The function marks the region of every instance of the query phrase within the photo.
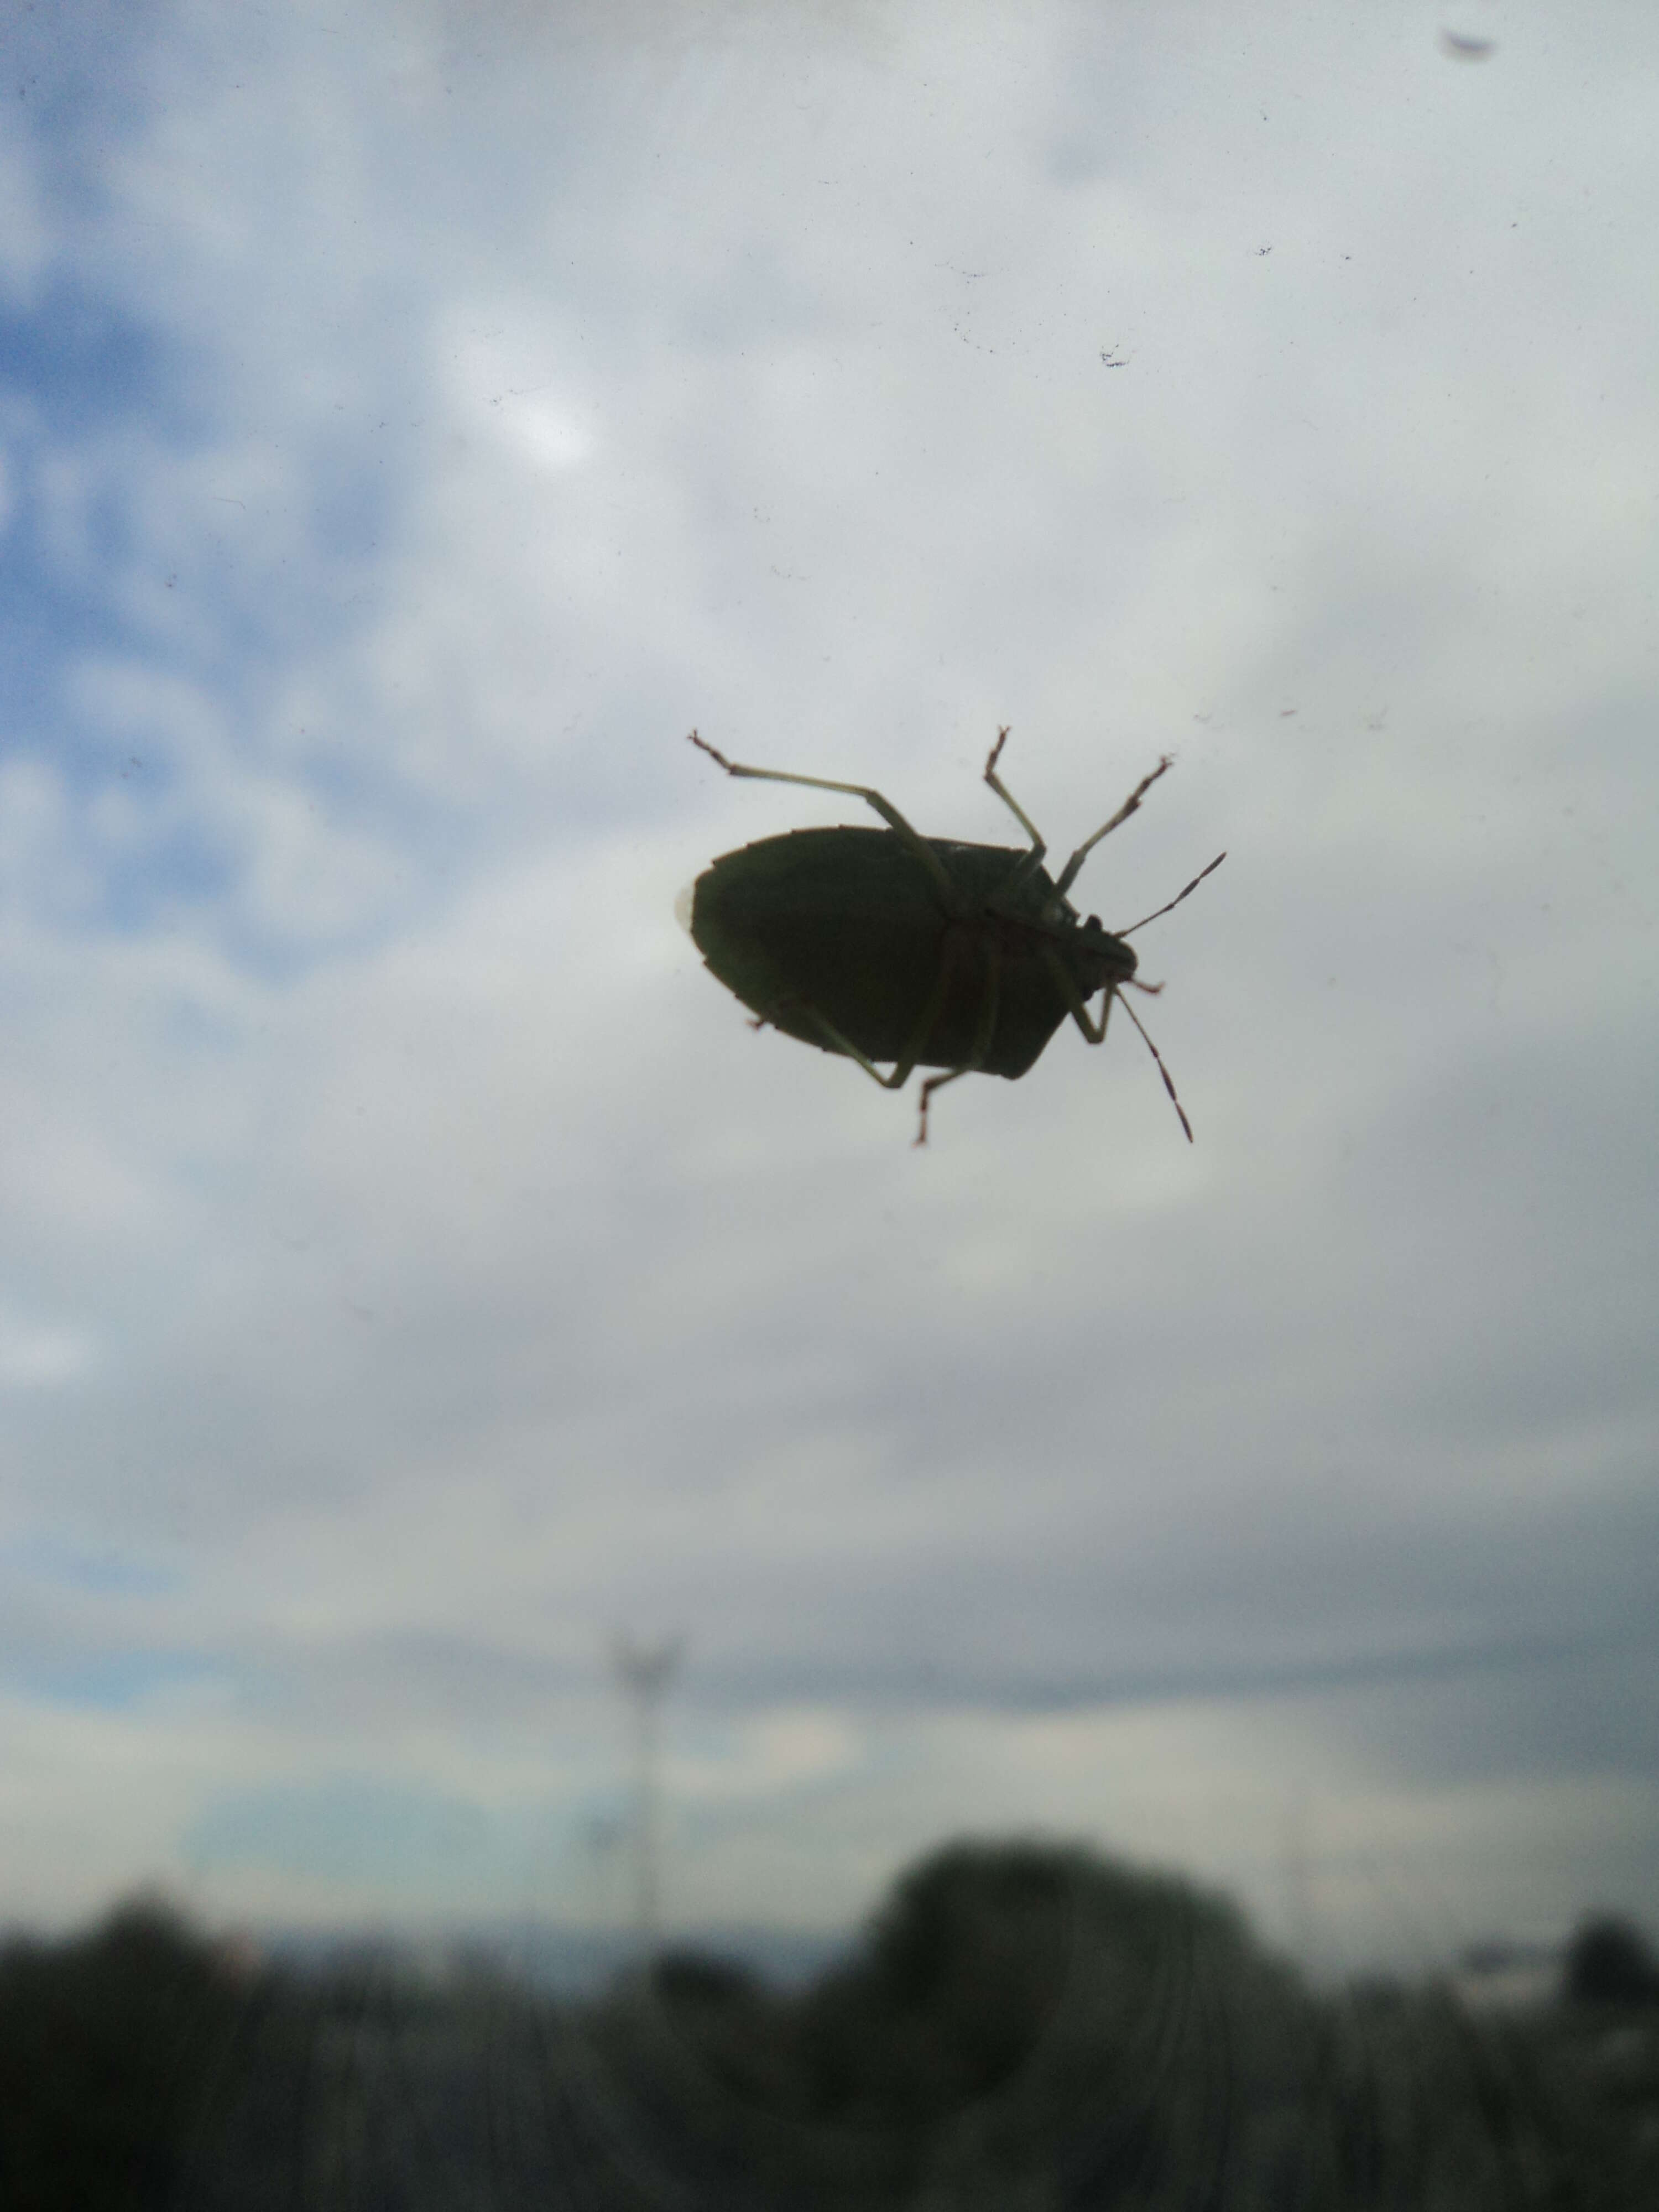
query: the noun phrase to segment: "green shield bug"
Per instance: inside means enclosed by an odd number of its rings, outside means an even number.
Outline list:
[[[884,1088],[899,1090],[918,1065],[946,1070],[922,1082],[917,1145],[926,1143],[931,1095],[963,1075],[981,1072],[1017,1079],[1029,1071],[1068,1013],[1090,1044],[1103,1042],[1112,1002],[1126,988],[1157,991],[1135,981],[1137,957],[1127,938],[1182,902],[1226,857],[1219,854],[1172,900],[1124,932],[1107,932],[1094,915],[1084,921],[1066,896],[1091,848],[1131,816],[1172,761],[1165,756],[1110,818],[1075,851],[1056,882],[1044,870],[1045,842],[996,774],[1009,729],[1000,728],[983,775],[1032,841],[1025,850],[922,837],[888,800],[871,787],[732,763],[693,730],[689,739],[733,777],[792,782],[861,798],[889,826],[799,829],[718,857],[682,897],[680,915],[710,970],[767,1026],[855,1061]],[[1193,1130],[1156,1047],[1126,1000],[1126,1010],[1152,1054],[1189,1142]],[[1097,1022],[1087,1002],[1104,992]]]

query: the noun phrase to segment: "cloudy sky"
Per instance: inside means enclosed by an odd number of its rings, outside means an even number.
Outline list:
[[[917,1850],[959,1830],[1076,1834],[1232,1887],[1269,1934],[1332,1960],[1431,1954],[1492,1929],[1550,1936],[1590,1904],[1659,1911],[1659,1576],[1656,981],[1658,24],[1649,7],[904,0],[322,0],[277,9],[5,1],[0,173],[0,1918],[64,1923],[148,1881],[221,1918],[615,1914],[624,1761],[611,1639],[686,1638],[666,1720],[670,1920],[842,1924]],[[1139,1040],[1059,1036],[1028,1079],[957,1084],[915,1152],[911,1100],[744,1019],[673,922],[674,896],[716,854],[796,824],[860,818],[836,796],[722,778],[688,729],[743,761],[878,785],[930,834],[1012,842],[980,770],[1001,723],[1009,785],[1063,855],[1168,751],[1176,768],[1087,865],[1079,901],[1123,927],[1227,847],[1228,865],[1137,945],[1163,998],[1140,1003],[1197,1130],[1189,1149]]]

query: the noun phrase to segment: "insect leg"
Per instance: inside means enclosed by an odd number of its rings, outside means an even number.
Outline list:
[[[994,1032],[1000,1002],[1000,957],[994,944],[989,949],[987,985],[969,1060],[962,1066],[925,1080],[921,1088],[919,1131],[914,1145],[920,1146],[927,1143],[928,1115],[932,1095],[939,1089],[982,1066]]]
[[[960,893],[943,863],[927,842],[882,794],[870,787],[791,772],[774,771],[731,762],[695,731],[689,733],[690,741],[715,760],[730,775],[737,778],[779,781],[860,796],[881,817],[911,850],[927,870],[949,914],[957,914],[961,904]]]
[[[987,763],[983,777],[1015,815],[1032,842],[1031,849],[1018,860],[1006,882],[998,887],[1000,893],[1012,889],[1039,866],[1048,849],[1041,834],[995,773],[997,763],[1010,732],[1007,726],[1001,726]]]
[[[1074,852],[1058,881],[1056,888],[1062,896],[1076,878],[1089,852],[1108,834],[1120,825],[1138,809],[1146,792],[1174,764],[1170,756],[1162,757],[1156,769],[1144,778],[1117,811]]]
[[[811,1004],[800,1002],[799,1010],[818,1028],[834,1050],[855,1060],[883,1089],[900,1090],[908,1079],[945,1005],[957,958],[957,939],[947,934],[941,953],[939,978],[890,1074],[884,1076],[869,1058]],[[980,1056],[988,1047],[988,1030]]]
[[[1058,988],[1066,998],[1075,1021],[1089,1042],[1096,1045],[1104,1041],[1112,1002],[1121,995],[1120,985],[1109,986],[1098,1026],[1090,1019],[1085,1004],[1064,963],[1049,948],[1044,948],[1044,958]],[[1123,1006],[1153,1057],[1189,1143],[1194,1141],[1192,1127],[1160,1053],[1126,999]],[[1143,989],[1156,990],[1161,987],[1136,986]]]
[[[1069,969],[1051,947],[1046,945],[1042,948],[1044,963],[1066,1002],[1076,1024],[1090,1043],[1097,1045],[1104,1040],[1110,1008],[1117,987],[1109,987],[1098,1025],[1089,1016],[1087,1006]]]

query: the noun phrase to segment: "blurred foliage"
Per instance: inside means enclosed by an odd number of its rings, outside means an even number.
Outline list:
[[[1402,2208],[1501,2212],[1533,2205],[1625,2212],[1659,2202],[1659,2039],[1644,2045],[1646,2069],[1625,2053],[1632,2094],[1564,2013],[1473,2019],[1444,1991],[1375,1983],[1334,1999],[1318,1996],[1255,1942],[1233,1905],[1180,1881],[1117,1865],[1083,1849],[1031,1842],[948,1846],[903,1876],[850,1961],[791,2000],[714,1962],[672,1954],[594,2021],[595,2037],[662,2170],[695,2175],[709,2205],[926,2208],[935,2212],[1085,2212],[1085,2208]]]
[[[239,2003],[233,1979],[207,1946],[160,1906],[134,1903],[120,1909],[91,1936],[55,1946],[15,1939],[0,1950],[0,2204],[8,2212],[131,2212],[170,2203],[190,2128],[227,2045]]]
[[[1510,2017],[1472,2017],[1446,1990],[1375,1982],[1324,1997],[1261,1948],[1226,1899],[1071,1846],[1030,1842],[952,1844],[902,1876],[846,1961],[795,1994],[777,1990],[732,1963],[681,1949],[583,2007],[556,2006],[475,1962],[434,1987],[382,1952],[307,1976],[242,1966],[153,1906],[128,1906],[89,1936],[53,1946],[15,1942],[0,1954],[0,2212],[167,2207],[168,2212],[428,2212],[580,2207],[593,2212],[1645,2212],[1659,2202],[1659,2020],[1640,1974],[1652,1957],[1625,1923],[1587,1921],[1573,1943],[1563,2002]]]
[[[1582,1921],[1568,1946],[1563,1972],[1564,1992],[1570,2002],[1620,2006],[1659,2006],[1659,1964],[1644,1936],[1629,1922],[1613,1916],[1596,1915]]]

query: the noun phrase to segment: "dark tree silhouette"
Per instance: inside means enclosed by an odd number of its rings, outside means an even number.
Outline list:
[[[15,1940],[0,1952],[0,2203],[9,2212],[140,2212],[171,2203],[190,2130],[230,2038],[241,1999],[210,1948],[162,1908],[143,1903],[125,1905],[90,1936],[56,1945]]]
[[[1634,1928],[1601,1914],[1582,1926],[1570,1956],[1571,2003],[1504,2019],[1468,2014],[1445,1984],[1317,1995],[1261,1947],[1226,1899],[1076,1846],[1032,1840],[952,1843],[902,1875],[844,1962],[792,1992],[716,1957],[676,1950],[582,2005],[562,2004],[479,1968],[435,1985],[386,1951],[317,1968],[230,1972],[215,1946],[153,1906],[130,1906],[78,1940],[0,1948],[0,2212],[307,2212],[349,2204],[369,2212],[518,2212],[567,2205],[590,2212],[1311,2212],[1628,2211],[1658,2202],[1659,2016],[1620,2010],[1659,1995],[1653,1954]]]
[[[1631,1922],[1614,1916],[1598,1913],[1583,1921],[1568,1946],[1564,1969],[1564,1994],[1571,2002],[1609,2005],[1659,2005],[1659,1964],[1644,1936]]]

